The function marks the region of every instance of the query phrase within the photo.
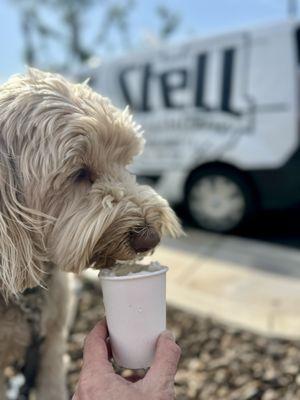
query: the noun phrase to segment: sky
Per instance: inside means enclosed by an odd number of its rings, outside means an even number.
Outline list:
[[[177,42],[193,36],[202,36],[242,27],[279,21],[285,19],[287,15],[287,0],[170,0],[136,0],[137,7],[132,15],[130,28],[133,32],[137,32],[137,37],[149,37],[157,27],[157,20],[154,13],[155,5],[162,3],[177,11],[180,15],[182,20],[180,27],[172,40]],[[4,81],[12,74],[24,71],[24,62],[22,58],[23,41],[20,29],[20,16],[14,0],[0,0],[0,82]],[[87,16],[89,27],[95,27],[99,22],[99,15],[93,11]],[[52,56],[58,58],[62,56],[59,49],[54,48]],[[48,22],[55,24],[55,15],[47,15]]]

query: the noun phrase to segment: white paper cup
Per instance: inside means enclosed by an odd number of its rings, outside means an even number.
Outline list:
[[[162,269],[144,275],[134,274],[127,276],[104,276],[100,274],[105,309],[112,350],[114,360],[119,366],[132,369],[144,369],[150,366],[154,357],[156,341],[160,333],[166,329],[166,277],[167,267],[162,267]]]

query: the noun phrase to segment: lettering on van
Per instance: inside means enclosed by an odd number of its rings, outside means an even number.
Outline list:
[[[196,55],[194,64],[192,64],[192,68],[184,67],[175,67],[160,71],[155,71],[155,64],[148,62],[139,65],[135,64],[127,66],[120,71],[119,78],[119,83],[122,95],[125,101],[134,111],[147,113],[162,108],[171,110],[191,108],[202,110],[208,113],[214,112],[225,113],[229,115],[238,117],[242,114],[241,110],[234,106],[233,95],[234,74],[236,61],[236,50],[232,47],[221,49],[219,74],[218,79],[219,85],[217,94],[214,105],[208,103],[207,99],[208,91],[207,86],[207,81],[211,72],[208,67],[210,54],[206,51]],[[158,86],[159,106],[153,99],[153,86],[154,82]],[[183,91],[188,92],[188,96],[180,96]],[[136,81],[140,83],[136,91]]]

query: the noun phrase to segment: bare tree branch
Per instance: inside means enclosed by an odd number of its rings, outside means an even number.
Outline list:
[[[181,19],[179,14],[178,13],[171,10],[164,5],[159,5],[156,10],[158,16],[160,20],[161,25],[159,35],[162,39],[166,39],[170,37],[178,28],[181,22]]]
[[[70,71],[74,66],[79,68],[95,55],[97,51],[111,41],[118,43],[125,49],[131,48],[133,34],[130,22],[131,17],[136,8],[136,0],[16,0],[10,0],[19,10],[21,27],[24,39],[24,58],[27,64],[40,66],[48,68],[51,64],[52,69]],[[167,39],[175,32],[180,23],[179,14],[162,5],[156,9],[156,14],[160,21],[160,29],[159,34],[162,39]],[[89,27],[85,21],[91,9],[99,14],[99,23],[94,28],[94,36],[86,33]],[[53,48],[63,49],[58,53],[63,55],[64,60],[60,61],[54,60],[50,53]],[[45,20],[47,15],[51,16],[50,20]]]

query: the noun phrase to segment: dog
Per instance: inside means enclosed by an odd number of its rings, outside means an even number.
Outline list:
[[[142,152],[144,141],[141,129],[134,121],[128,108],[121,110],[115,107],[108,99],[93,91],[86,82],[79,84],[72,83],[59,75],[30,68],[25,74],[12,76],[0,89],[0,322],[0,399],[5,400],[5,380],[3,371],[8,365],[28,363],[22,367],[24,374],[35,387],[36,398],[40,400],[65,400],[67,396],[65,375],[62,359],[65,349],[69,294],[66,272],[80,273],[88,267],[99,269],[113,267],[116,261],[136,260],[154,250],[163,235],[178,236],[181,232],[180,223],[165,199],[161,197],[150,187],[137,184],[136,177],[127,170],[134,157]],[[30,364],[38,356],[38,367]],[[22,398],[28,397],[30,391],[27,387]]]

